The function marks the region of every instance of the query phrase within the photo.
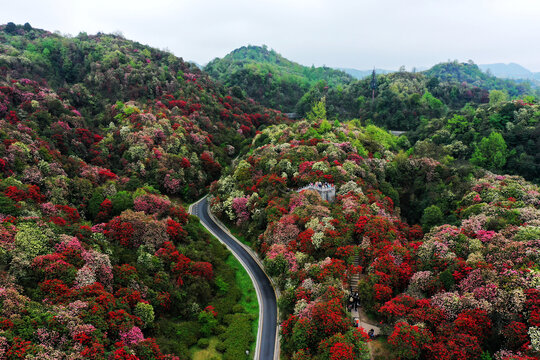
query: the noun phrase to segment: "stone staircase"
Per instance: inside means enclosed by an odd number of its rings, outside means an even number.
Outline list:
[[[360,278],[360,274],[358,273],[354,273],[356,274],[353,274],[350,280],[350,282],[353,293],[358,291],[358,285]],[[353,264],[355,266],[359,266],[360,263],[358,254],[356,254],[354,259]]]
[[[351,311],[351,315],[353,319],[359,318],[359,327],[363,327],[366,332],[373,328],[375,336],[381,334],[381,329],[376,325],[372,324],[366,321],[369,321],[367,317],[360,307],[356,310],[352,309]],[[358,291],[358,284],[360,280],[361,274],[355,274],[351,276],[350,283],[353,293]],[[360,264],[359,257],[358,253],[355,257],[353,262],[354,266],[358,266]]]

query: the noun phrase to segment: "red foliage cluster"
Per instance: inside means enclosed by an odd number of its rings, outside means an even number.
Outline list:
[[[134,230],[132,224],[128,222],[124,222],[118,217],[112,220],[108,223],[104,232],[105,235],[112,240],[117,242],[123,246],[129,247],[133,247],[132,241],[132,237]]]
[[[26,190],[20,189],[15,186],[8,186],[4,191],[4,195],[16,202],[22,201],[30,199],[38,203],[41,203],[45,201],[45,197],[41,194],[39,186],[35,185],[29,185]]]
[[[118,176],[108,169],[100,169],[98,173],[101,179],[105,180],[113,180],[117,178],[117,177]]]
[[[171,219],[167,219],[167,232],[171,240],[175,243],[176,243],[180,242],[186,238],[187,234],[186,232],[179,223]]]

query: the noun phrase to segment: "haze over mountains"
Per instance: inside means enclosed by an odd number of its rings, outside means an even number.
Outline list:
[[[515,63],[494,63],[492,64],[478,64],[478,66],[482,71],[487,73],[489,71],[490,74],[500,78],[523,80],[533,80],[540,81],[540,73],[531,71],[519,64]],[[347,73],[357,79],[361,79],[370,76],[372,73],[372,69],[366,69],[362,70],[351,68],[337,68],[337,69]],[[385,69],[375,68],[376,73],[381,74],[386,74],[398,71],[394,69],[393,70]],[[424,67],[418,67],[415,71],[423,71],[429,69]]]

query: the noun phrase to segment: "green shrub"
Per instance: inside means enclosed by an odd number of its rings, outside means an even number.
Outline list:
[[[224,338],[223,342],[226,349],[224,356],[224,360],[234,360],[247,359],[246,350],[250,349],[251,344],[255,340],[251,327],[251,322],[248,315],[242,314],[235,314],[233,315],[228,315],[225,319],[229,322],[229,326],[223,337]]]
[[[519,241],[524,241],[540,239],[540,227],[538,226],[527,226],[519,229],[514,238],[514,240]]]
[[[451,290],[455,284],[455,281],[453,276],[449,269],[446,269],[446,270],[440,273],[439,275],[439,279],[443,285],[446,290]]]
[[[202,349],[206,349],[209,345],[209,339],[205,338],[198,339],[197,346]]]
[[[153,323],[155,317],[154,313],[154,309],[152,305],[147,303],[139,302],[136,306],[134,310],[134,314],[140,318],[143,322],[145,327]]]
[[[232,311],[234,313],[244,313],[245,311],[244,307],[240,304],[237,304],[233,306]]]

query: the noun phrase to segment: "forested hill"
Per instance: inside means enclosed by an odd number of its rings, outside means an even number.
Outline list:
[[[41,86],[58,94],[58,100],[48,99],[49,115],[28,106],[17,116],[34,122],[37,129],[59,149],[94,164],[109,167],[113,172],[121,171],[136,182],[147,183],[168,193],[182,196],[186,200],[199,196],[205,185],[219,176],[219,169],[238,153],[243,142],[249,143],[251,135],[262,125],[280,121],[281,115],[275,111],[267,109],[252,101],[246,101],[230,96],[228,91],[195,66],[188,63],[170,53],[127,40],[121,36],[104,34],[90,35],[82,33],[75,37],[67,37],[26,26],[0,26],[0,80],[8,85],[21,79],[29,79],[36,83],[31,87],[34,92]],[[58,121],[66,122],[71,128],[83,128],[111,138],[105,150],[80,153],[78,148],[72,145],[73,140],[56,138],[54,124]],[[181,175],[177,171],[182,157],[198,164],[201,158],[211,159],[213,170],[196,166]],[[18,107],[26,99],[12,98],[12,93],[6,91],[0,94],[0,115],[10,110],[10,103]],[[63,119],[66,111],[78,115],[77,121]],[[165,178],[175,182],[174,188],[165,189]],[[161,132],[160,139],[155,138],[154,132]],[[122,128],[122,134],[114,133]],[[127,136],[132,132],[140,135]],[[143,139],[149,136],[151,141]]]
[[[429,77],[436,77],[440,81],[445,82],[466,83],[487,90],[501,90],[505,91],[512,97],[523,95],[532,92],[530,82],[519,82],[514,80],[504,79],[485,73],[473,62],[463,63],[456,61],[437,64],[430,69],[425,71],[424,74]]]
[[[269,50],[266,46],[247,46],[235,50],[221,59],[217,58],[210,62],[204,69],[213,77],[227,86],[235,88],[235,94],[239,95],[243,92],[248,96],[264,105],[287,112],[294,111],[297,103],[302,97],[313,85],[322,81],[327,86],[340,86],[354,81],[352,77],[344,72],[326,67],[307,67],[291,61],[285,58],[273,50]]]
[[[192,359],[200,351],[210,349],[225,359],[247,359],[246,351],[254,341],[253,329],[258,311],[254,291],[250,294],[228,251],[202,231],[197,219],[187,215],[182,204],[200,197],[206,189],[264,126],[285,121],[280,113],[265,108],[254,102],[236,98],[198,69],[171,54],[113,35],[99,34],[68,37],[11,23],[0,28],[0,358],[175,360]]]

